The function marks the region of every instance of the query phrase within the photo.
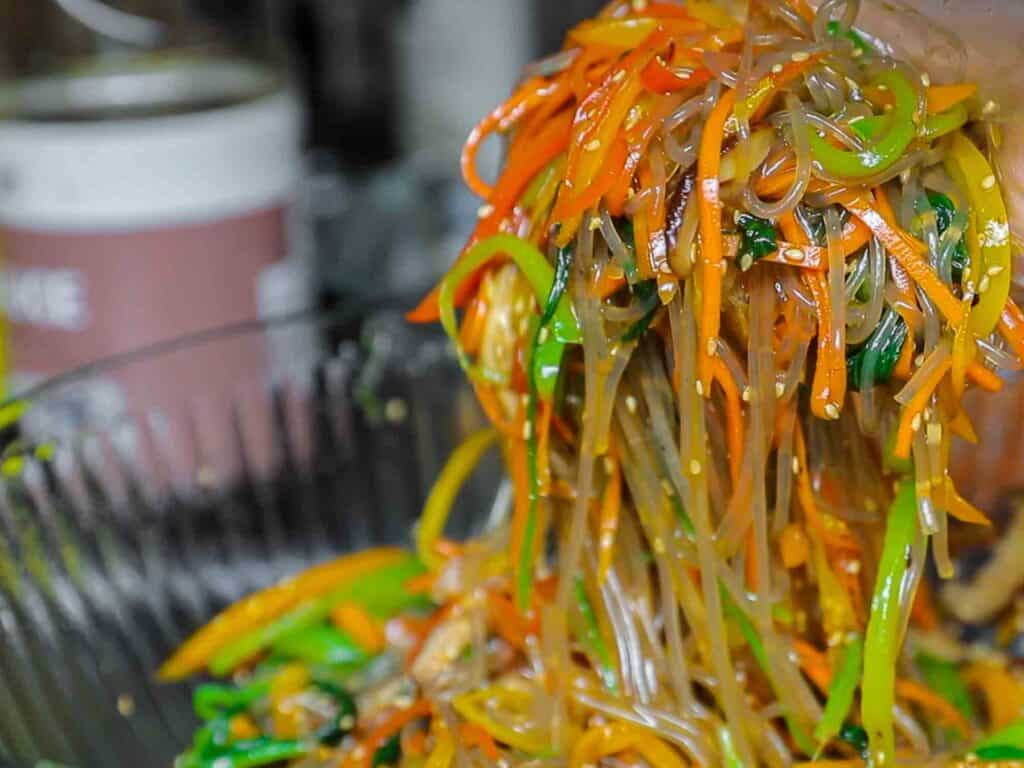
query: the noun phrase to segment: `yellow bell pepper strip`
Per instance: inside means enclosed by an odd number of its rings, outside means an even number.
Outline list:
[[[1024,686],[1014,679],[1003,663],[982,660],[971,663],[963,672],[963,680],[971,688],[978,688],[984,695],[987,719],[991,727],[998,729],[1005,727],[1020,719],[1024,710]]]
[[[450,768],[454,760],[455,752],[455,741],[449,730],[442,725],[437,730],[434,749],[430,754],[422,768]]]
[[[553,751],[550,743],[543,732],[516,729],[494,717],[503,710],[512,714],[520,715],[528,711],[532,703],[530,695],[522,690],[499,685],[495,685],[456,696],[452,701],[452,705],[458,714],[468,721],[483,728],[497,741],[537,757],[552,755]]]
[[[408,589],[407,582],[425,572],[424,566],[417,560],[403,553],[401,558],[378,568],[361,571],[355,579],[347,581],[315,599],[302,595],[304,601],[300,606],[269,623],[255,627],[249,633],[238,636],[219,650],[209,663],[210,671],[216,676],[226,675],[284,638],[325,621],[336,606],[344,602],[357,602],[365,606],[373,615],[384,618],[398,611],[424,602],[423,596]]]
[[[858,635],[843,647],[841,660],[837,671],[830,682],[827,701],[822,717],[814,731],[814,738],[822,746],[838,735],[852,707],[855,693],[859,683],[863,656],[863,638]]]
[[[441,567],[446,560],[436,552],[434,545],[442,534],[453,504],[460,490],[488,449],[495,444],[500,433],[495,428],[479,430],[461,443],[451,455],[431,489],[416,529],[416,547],[419,558],[428,568],[435,570]]]
[[[902,156],[915,137],[917,131],[914,121],[917,105],[916,94],[907,77],[897,70],[890,70],[880,75],[874,82],[878,85],[884,85],[892,92],[895,102],[893,111],[889,116],[890,127],[884,136],[862,150],[846,150],[835,147],[817,133],[817,129],[809,128],[809,133],[812,156],[829,175],[845,179],[861,179],[875,174],[890,166]]]
[[[340,630],[346,633],[365,651],[370,654],[376,654],[382,652],[386,646],[386,639],[384,629],[379,619],[373,616],[362,606],[354,602],[344,602],[335,607],[330,614],[332,623]]]
[[[438,300],[442,326],[455,344],[460,363],[472,375],[474,368],[467,355],[458,342],[459,335],[455,310],[456,293],[463,280],[469,277],[481,266],[501,253],[511,258],[529,282],[539,302],[545,301],[549,295],[555,278],[554,270],[540,251],[535,246],[513,235],[497,234],[472,246],[441,282]],[[551,353],[558,358],[565,343],[582,343],[582,333],[570,302],[558,302],[551,319],[550,332],[553,339]],[[557,371],[547,366],[540,371],[538,386],[543,394],[551,396],[557,379]]]
[[[685,768],[686,764],[678,754],[657,737],[639,726],[621,721],[615,721],[610,723],[594,727],[585,732],[574,745],[569,760],[569,768],[581,768],[585,766],[598,764],[602,758],[611,756],[629,749],[635,750],[649,764],[655,768]]]
[[[980,300],[970,312],[970,329],[976,336],[985,337],[996,327],[1008,299],[1011,279],[1011,246],[1007,212],[997,180],[984,154],[961,132],[952,137],[944,165],[951,177],[966,192],[970,213],[967,235],[968,247],[979,246],[978,258],[971,257],[971,276]]]
[[[916,500],[913,481],[906,478],[899,483],[897,492],[889,511],[884,540],[867,629],[864,650],[864,668],[862,682],[861,719],[869,738],[871,764],[891,765],[895,752],[895,742],[892,711],[894,702],[900,621],[899,600],[901,586],[907,569],[906,553],[913,541],[917,525]]]
[[[408,555],[398,548],[378,548],[346,556],[314,567],[290,579],[251,595],[229,607],[193,635],[161,667],[157,675],[163,680],[180,680],[203,669],[217,652],[240,637],[285,614],[301,602],[317,598],[343,585],[357,581],[382,568],[404,561]]]
[[[674,35],[687,35],[703,31],[707,28],[704,23],[685,18],[667,19],[658,19],[649,17],[627,18],[614,19],[594,19],[584,21],[571,30],[568,36],[570,42],[585,46],[599,45],[621,50],[636,48],[660,28]]]

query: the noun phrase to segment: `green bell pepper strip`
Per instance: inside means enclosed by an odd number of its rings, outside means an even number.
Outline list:
[[[331,666],[361,665],[371,657],[350,637],[330,624],[323,624],[309,627],[283,637],[272,645],[272,650],[291,659],[305,662],[309,664]]]
[[[257,768],[261,766],[268,766],[306,756],[311,751],[308,744],[295,740],[277,740],[267,737],[259,737],[254,739],[236,742],[220,754],[201,758],[194,765],[198,768]]]
[[[897,492],[889,511],[879,568],[872,599],[865,641],[861,703],[861,720],[869,738],[872,764],[891,765],[894,757],[895,745],[892,716],[900,627],[899,594],[908,566],[907,559],[917,526],[916,500],[913,481],[909,478],[899,481]]]
[[[216,654],[209,665],[213,675],[222,676],[289,636],[325,621],[334,607],[344,602],[357,602],[378,618],[386,618],[398,612],[426,602],[422,595],[409,593],[405,586],[409,580],[424,573],[425,569],[418,559],[410,557],[398,563],[382,568],[365,579],[342,586],[315,600],[305,603],[267,625],[258,628],[227,645]]]
[[[458,330],[454,302],[455,293],[460,284],[478,269],[499,254],[504,254],[510,257],[530,284],[538,302],[543,302],[550,295],[555,278],[554,270],[542,253],[529,243],[517,237],[506,234],[499,234],[485,239],[472,246],[441,282],[438,301],[442,325],[449,336],[455,343],[460,364],[471,374],[475,370],[458,341]],[[582,332],[569,302],[557,302],[550,324],[550,331],[554,341],[561,345],[582,342]],[[538,386],[543,394],[551,397],[558,377],[546,368],[541,371]],[[558,347],[552,344],[552,356]]]
[[[1011,747],[1024,751],[1024,720],[1020,720],[1009,725],[983,739],[974,746],[971,751],[978,754],[980,750],[985,750],[1000,747]]]
[[[877,77],[873,83],[887,86],[894,96],[894,109],[888,116],[889,130],[875,142],[861,150],[847,150],[834,147],[817,133],[817,128],[808,128],[812,156],[829,175],[845,179],[862,179],[884,170],[899,159],[916,136],[917,130],[913,120],[917,109],[917,94],[904,74],[896,70],[890,70]]]
[[[574,594],[577,606],[583,626],[578,634],[578,638],[586,653],[592,660],[600,678],[607,689],[612,692],[616,692],[618,687],[616,671],[606,644],[601,634],[596,616],[588,596],[582,579],[577,577],[574,586]]]
[[[401,756],[401,751],[400,734],[395,734],[376,750],[372,759],[372,764],[373,768],[378,768],[381,766],[396,766]]]
[[[829,687],[828,697],[822,717],[814,731],[814,737],[819,744],[823,745],[840,733],[853,704],[854,696],[859,682],[863,655],[863,638],[858,636],[845,646],[842,659]]]
[[[984,747],[973,750],[973,754],[977,756],[980,760],[988,762],[1015,762],[1024,760],[1024,748],[1005,744]]]
[[[204,720],[211,720],[224,715],[229,716],[246,710],[255,702],[269,694],[270,681],[265,679],[256,681],[242,687],[210,683],[198,686],[193,695],[193,708],[197,716]]]
[[[735,621],[754,656],[756,661],[772,685],[775,685],[772,671],[763,642],[751,620],[735,603],[725,586],[720,584],[724,616]],[[816,751],[816,744],[795,719],[787,712],[782,716],[798,748],[808,755],[813,755]]]
[[[919,133],[920,138],[930,141],[953,132],[963,126],[968,121],[968,112],[965,104],[961,103],[944,112],[926,116],[924,124]],[[891,122],[892,114],[884,114],[861,118],[849,123],[850,128],[862,139],[871,140],[881,135]]]
[[[964,717],[969,722],[975,721],[975,713],[970,692],[961,678],[955,663],[923,653],[918,653],[915,658],[917,666],[920,671],[927,686],[951,703]]]
[[[561,301],[567,287],[572,263],[572,250],[567,247],[558,250],[555,268],[542,313],[534,329],[527,367],[528,378],[527,421],[530,426],[527,438],[527,464],[529,491],[529,508],[521,548],[518,554],[519,564],[516,592],[517,603],[522,611],[528,609],[532,584],[534,550],[540,489],[537,453],[538,448],[537,409],[539,395],[552,399],[560,372],[565,343],[548,329],[556,321],[559,311],[567,305]]]
[[[988,280],[985,291],[980,293],[979,301],[971,310],[968,323],[971,332],[981,338],[988,336],[995,327],[1008,299],[1011,280],[1011,241],[1006,207],[996,177],[984,154],[963,133],[955,133],[951,140],[944,164],[947,173],[965,192],[969,209],[969,223],[966,235],[971,261],[972,280],[978,286],[983,279]]]

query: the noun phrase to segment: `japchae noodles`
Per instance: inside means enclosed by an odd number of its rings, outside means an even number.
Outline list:
[[[742,21],[709,0],[617,2],[570,32],[563,51],[533,65],[514,93],[472,132],[463,155],[464,180],[483,199],[478,224],[458,262],[409,319],[443,323],[492,426],[460,446],[439,478],[416,531],[416,551],[370,550],[327,563],[233,606],[190,640],[161,670],[171,680],[205,670],[230,681],[199,687],[194,705],[206,723],[178,765],[222,768],[288,763],[301,766],[640,765],[756,766],[937,765],[984,761],[1024,764],[1024,680],[994,645],[981,651],[960,641],[956,619],[999,620],[1020,580],[1012,548],[998,552],[974,585],[958,587],[963,604],[947,611],[925,571],[953,577],[950,538],[990,520],[958,494],[947,471],[952,440],[978,440],[960,400],[967,387],[999,390],[1001,370],[1024,360],[1024,316],[1010,298],[1011,241],[987,115],[972,83],[938,83],[854,29],[858,0],[825,0],[814,13],[800,0],[763,0]],[[460,485],[492,445],[504,455],[514,500],[507,518],[475,540],[444,539],[445,518]],[[481,178],[474,163],[479,145],[496,133],[508,138],[504,167],[494,184]]]

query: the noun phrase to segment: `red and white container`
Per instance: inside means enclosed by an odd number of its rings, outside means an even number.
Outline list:
[[[288,220],[301,176],[300,111],[294,96],[270,73],[241,62],[198,61],[130,72],[29,80],[7,89],[7,113],[17,117],[0,122],[0,239],[9,393],[18,393],[42,381],[98,361],[185,336],[260,318],[260,297],[281,293],[265,283],[279,275],[288,250]],[[257,378],[266,367],[266,351],[254,341],[225,352],[224,348],[167,379],[149,366],[137,378],[123,372],[116,381],[97,376],[87,392],[74,393],[77,410],[117,412],[144,401],[147,407],[200,394],[235,379]]]

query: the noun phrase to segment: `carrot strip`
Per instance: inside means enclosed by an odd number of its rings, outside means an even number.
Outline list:
[[[573,198],[560,195],[550,217],[551,223],[563,221],[581,216],[587,210],[596,206],[601,199],[612,187],[624,172],[629,152],[625,139],[619,135],[615,140],[604,164],[595,181]]]
[[[405,662],[406,668],[410,668],[419,656],[433,631],[451,616],[455,608],[456,603],[448,602],[427,618],[414,630],[416,637],[415,642],[406,654]]]
[[[717,344],[720,321],[723,272],[722,213],[719,195],[719,177],[725,125],[735,102],[735,90],[722,95],[706,121],[699,148],[697,173],[701,247],[701,280],[702,296],[699,327],[698,372],[705,393],[709,393],[713,370],[712,359],[717,353]]]
[[[990,392],[997,392],[1002,390],[1004,381],[995,373],[976,361],[972,361],[967,367],[966,373],[968,378],[983,389]]]
[[[847,195],[839,200],[848,211],[865,223],[952,325],[957,326],[962,320],[963,308],[961,303],[941,280],[930,265],[907,241],[862,195]]]
[[[418,719],[431,715],[433,710],[432,703],[425,699],[419,699],[407,708],[397,710],[372,730],[367,736],[358,749],[352,751],[342,765],[357,766],[361,768],[371,768],[374,755],[381,746],[393,735],[399,731],[407,724]],[[356,758],[357,753],[360,757]]]
[[[859,555],[860,547],[845,522],[827,513],[823,515],[817,507],[809,474],[806,451],[806,445],[802,430],[798,425],[794,432],[797,467],[796,484],[797,498],[809,526],[827,548]]]
[[[496,634],[512,646],[520,650],[525,650],[527,646],[526,639],[529,635],[538,633],[536,624],[524,618],[516,609],[511,599],[496,590],[488,590],[487,595],[488,616]]]
[[[473,356],[479,351],[486,323],[488,304],[478,292],[470,303],[459,331],[459,342],[468,355]]]
[[[900,458],[909,458],[913,435],[920,427],[920,420],[915,418],[922,413],[935,390],[951,367],[951,361],[947,358],[943,363],[936,367],[925,380],[918,392],[903,406],[897,431],[897,437],[893,453]],[[915,420],[918,425],[915,429]]]
[[[501,759],[501,753],[494,739],[489,732],[482,727],[472,723],[463,723],[459,729],[459,738],[467,749],[478,747],[485,758],[493,764]]]
[[[726,409],[726,436],[730,473],[730,477],[734,488],[738,485],[742,465],[744,448],[744,433],[742,411],[741,394],[729,368],[721,358],[714,358],[713,363],[713,377],[721,388],[724,396]]]
[[[942,723],[960,730],[963,734],[968,735],[972,732],[970,724],[951,702],[919,683],[908,679],[897,679],[895,685],[896,694],[900,697],[917,704],[935,714]]]
[[[893,377],[899,380],[907,380],[911,377],[913,370],[913,363],[916,351],[916,343],[912,334],[908,334],[901,349],[901,352],[893,371]]]
[[[1004,338],[1009,344],[1018,358],[1024,361],[1024,313],[1013,300],[1009,299],[1001,314],[998,325],[1000,331]]]
[[[817,337],[817,357],[812,384],[811,406],[813,414],[822,419],[836,419],[836,409],[841,408],[847,387],[845,350],[841,344],[842,340],[832,327],[831,297],[825,274],[820,272],[803,272],[800,277],[811,293],[817,307],[818,330]]]

